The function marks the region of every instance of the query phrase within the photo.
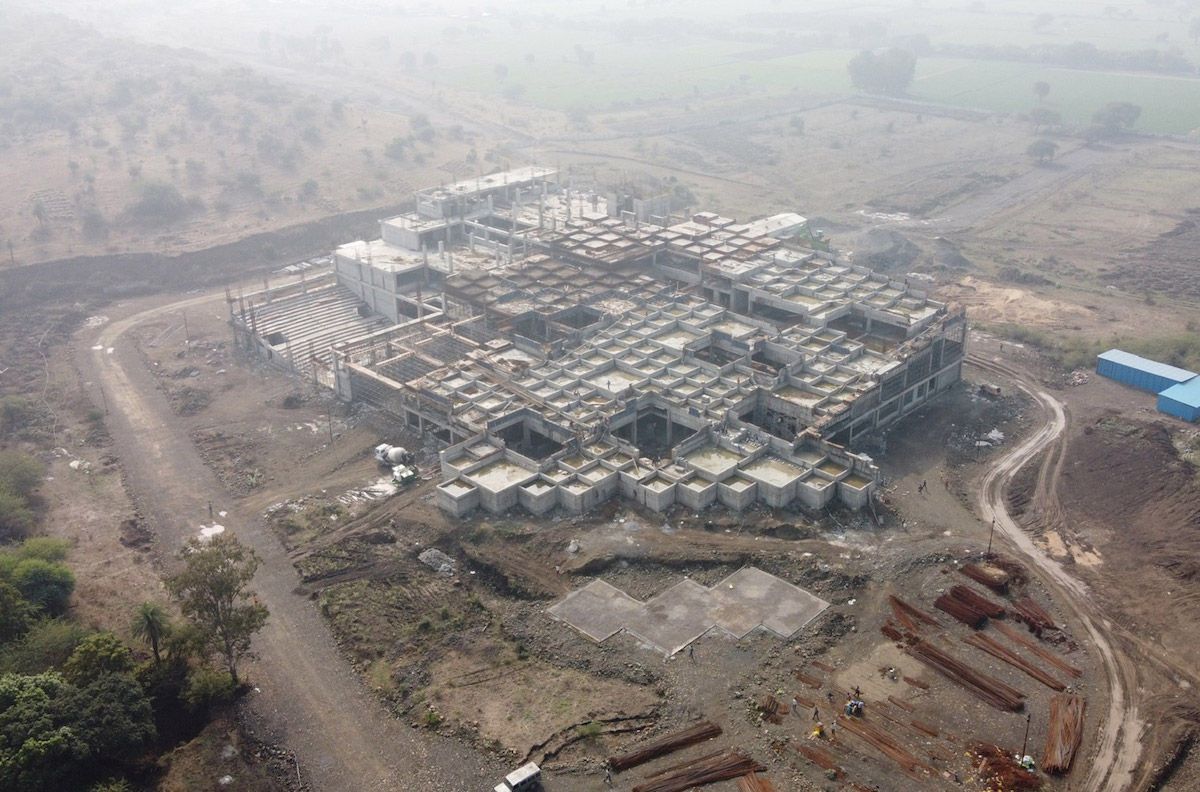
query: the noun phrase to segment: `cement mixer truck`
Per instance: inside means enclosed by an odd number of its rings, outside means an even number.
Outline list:
[[[375,447],[375,456],[379,464],[388,466],[405,465],[411,464],[414,460],[414,455],[405,448],[400,446],[394,446],[387,443],[382,443]]]

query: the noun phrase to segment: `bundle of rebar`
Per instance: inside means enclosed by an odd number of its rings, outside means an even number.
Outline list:
[[[856,718],[841,718],[837,724],[844,730],[858,737],[896,763],[908,775],[916,777],[918,769],[934,775],[934,768],[914,756],[890,734],[878,726],[867,720]]]
[[[1085,700],[1081,696],[1066,694],[1059,694],[1051,697],[1049,705],[1049,726],[1041,762],[1043,771],[1050,773],[1064,773],[1069,771],[1073,758],[1081,743],[1085,708]]]
[[[828,673],[834,673],[837,669],[833,666],[817,660],[813,660],[812,663],[813,666],[824,671]]]
[[[1023,706],[1024,694],[1008,685],[976,670],[972,667],[950,654],[924,641],[918,641],[911,646],[905,647],[904,651],[989,704],[1005,711],[1017,711]]]
[[[1028,649],[1050,664],[1074,677],[1079,677],[1083,674],[1079,668],[1069,663],[1053,652],[1037,644],[1006,625],[997,623],[993,625],[1003,634],[1016,643]]]
[[[823,686],[821,680],[805,673],[801,672],[797,672],[795,675],[795,679],[801,682],[811,688],[818,689]]]
[[[1042,630],[1054,629],[1056,626],[1050,614],[1036,602],[1030,598],[1026,597],[1013,601],[1013,607],[1016,612],[1016,618],[1028,624],[1033,631],[1040,635]]]
[[[965,576],[1001,595],[1007,594],[1009,585],[1009,575],[1002,570],[982,567],[971,562],[960,567],[958,571]]]
[[[922,622],[931,626],[940,627],[940,623],[931,616],[905,602],[894,595],[889,595],[889,601],[897,621],[903,628],[911,632],[918,632],[917,622]]]
[[[974,646],[1011,665],[1056,691],[1061,691],[1065,689],[1066,685],[1053,677],[1047,672],[1026,660],[1007,647],[1001,644],[989,636],[981,634],[973,634],[962,639],[964,643]]]
[[[890,639],[899,643],[903,642],[905,638],[905,634],[901,632],[899,628],[888,619],[880,628],[881,632]]]
[[[1004,607],[993,602],[965,586],[956,585],[935,601],[934,606],[967,625],[977,628],[982,627],[988,618],[996,618],[1005,614]]]
[[[738,788],[739,792],[775,792],[775,789],[769,780],[765,777],[761,777],[756,773],[752,773],[742,776],[738,780]]]
[[[639,749],[622,754],[609,757],[608,764],[615,771],[622,771],[683,748],[691,746],[720,735],[722,731],[720,727],[710,722],[706,721],[690,728],[670,734]]]
[[[799,752],[823,770],[833,770],[839,779],[843,776],[843,770],[837,764],[832,754],[828,751],[820,747],[807,745],[800,745],[796,747]]]
[[[763,772],[767,769],[751,758],[734,749],[709,758],[698,760],[670,774],[634,787],[632,792],[679,792],[719,781],[733,779],[754,772]]]

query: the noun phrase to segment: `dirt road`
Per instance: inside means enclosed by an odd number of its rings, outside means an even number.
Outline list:
[[[216,518],[265,560],[253,584],[272,613],[267,626],[253,641],[261,660],[246,669],[255,690],[248,703],[267,736],[296,751],[307,787],[324,792],[426,788],[476,791],[498,775],[498,768],[446,738],[411,728],[388,715],[370,695],[339,653],[313,603],[295,594],[299,581],[285,552],[254,510],[239,507],[204,463],[190,438],[174,418],[169,405],[127,334],[141,323],[184,309],[225,311],[223,300],[208,294],[142,310],[99,327],[81,330],[76,339],[76,356],[81,372],[94,391],[101,388],[110,412],[109,422],[128,487],[148,525],[153,526],[161,562],[168,564],[175,550],[207,522],[209,505],[226,516]]]
[[[978,495],[978,508],[985,522],[991,520],[1013,546],[1042,572],[1047,585],[1054,589],[1060,602],[1072,612],[1085,628],[1104,665],[1109,691],[1109,706],[1100,729],[1100,741],[1082,787],[1090,792],[1120,792],[1129,786],[1141,754],[1142,723],[1134,696],[1138,683],[1137,672],[1131,659],[1114,647],[1113,626],[1098,609],[1086,586],[1045,553],[1009,514],[1006,503],[1008,484],[1021,467],[1039,453],[1049,448],[1038,482],[1039,507],[1053,516],[1056,512],[1054,487],[1068,420],[1064,405],[1017,370],[996,362],[973,359],[969,363],[992,374],[1005,377],[1036,401],[1046,418],[1044,425],[984,473]]]

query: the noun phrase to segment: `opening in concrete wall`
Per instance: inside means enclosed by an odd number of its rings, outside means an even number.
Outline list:
[[[526,422],[513,424],[498,431],[497,436],[505,442],[508,447],[531,459],[540,461],[562,450],[565,446],[533,428]]]

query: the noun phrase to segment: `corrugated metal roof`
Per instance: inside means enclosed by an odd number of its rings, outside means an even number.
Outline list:
[[[1098,355],[1099,359],[1105,360],[1169,379],[1179,383],[1185,382],[1197,377],[1196,373],[1145,358],[1117,349],[1113,349]]]
[[[1200,408],[1200,376],[1196,376],[1190,380],[1174,385],[1160,393],[1160,395],[1194,408]]]

